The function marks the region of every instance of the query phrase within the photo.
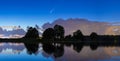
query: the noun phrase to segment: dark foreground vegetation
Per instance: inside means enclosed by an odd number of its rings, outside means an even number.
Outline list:
[[[79,43],[79,45],[94,46],[99,46],[97,45],[102,46],[106,45],[109,46],[119,46],[120,44],[120,35],[112,36],[114,35],[97,35],[97,33],[93,32],[94,33],[90,33],[92,34],[88,36],[84,36],[80,30],[75,31],[73,34],[74,35],[70,35],[64,36],[65,31],[64,33],[64,29],[63,27],[59,25],[55,25],[53,28],[49,28],[44,31],[41,38],[39,37],[39,33],[37,29],[33,27],[29,27],[26,34],[23,38],[19,38],[15,39],[16,38],[10,39],[6,39],[8,38],[2,39],[1,37],[0,42],[18,42],[33,43],[69,43],[67,44],[75,43]]]

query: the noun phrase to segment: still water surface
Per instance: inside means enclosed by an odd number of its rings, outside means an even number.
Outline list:
[[[120,61],[120,47],[99,47],[95,50],[93,50],[88,46],[80,47],[82,46],[77,46],[77,47],[73,45],[65,46],[67,45],[62,45],[56,44],[58,45],[41,44],[34,44],[18,43],[0,43],[0,61]]]

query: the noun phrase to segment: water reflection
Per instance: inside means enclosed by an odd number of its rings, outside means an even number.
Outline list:
[[[52,54],[55,56],[53,57],[57,57],[55,58],[60,57],[64,54],[64,47],[69,47],[73,46],[73,51],[74,49],[77,53],[81,53],[80,52],[84,46],[87,46],[85,44],[77,43],[0,43],[0,52],[4,51],[2,50],[12,49],[14,51],[23,51],[25,48],[27,51],[27,52],[29,55],[34,54],[38,54],[38,51],[40,47],[39,48],[39,44],[42,44],[41,48],[42,48],[45,53],[46,51],[46,53],[51,55]],[[89,46],[91,50],[97,50],[98,47],[108,47],[108,45],[104,46],[106,45],[100,46],[102,45],[92,44],[92,42]],[[113,46],[112,44],[111,46]]]
[[[50,55],[52,55],[56,58],[60,57],[64,55],[64,50],[65,48],[63,47],[68,47],[68,48],[72,46],[73,46],[73,50],[77,52],[78,53],[80,53],[84,46],[86,46],[90,47],[90,49],[94,51],[95,50],[97,50],[97,48],[102,46],[102,47],[108,47],[108,46],[107,44],[106,46],[104,44],[103,46],[101,45],[92,43],[89,45],[83,44],[80,42],[78,43],[0,43],[0,51],[1,53],[4,49],[4,51],[8,49],[11,49],[13,51],[18,51],[19,53],[23,51],[25,48],[27,53],[27,54],[31,55],[34,54],[36,55],[40,52],[38,51],[39,49],[40,48],[42,48],[43,51]],[[42,44],[42,46],[40,47],[39,46],[39,44]],[[114,46],[112,45],[108,45],[111,46]]]
[[[11,54],[12,53],[17,54],[21,54],[19,53],[25,49],[24,46],[24,44],[22,43],[0,43],[0,50],[1,54],[3,51],[5,53],[6,50],[12,50]]]
[[[59,44],[51,44],[45,43],[44,42],[43,47],[44,52],[45,52],[50,55],[51,55],[52,53],[55,58],[63,56],[64,52],[64,46],[61,44],[57,45]]]
[[[29,43],[24,43],[25,47],[27,50],[27,52],[29,55],[34,54],[38,54],[39,43],[33,43],[35,44]]]
[[[77,43],[73,43],[73,49],[77,52],[79,53],[82,49],[83,48],[83,44]]]
[[[120,53],[120,48],[118,44],[117,45],[107,44],[97,43],[99,44],[92,43],[88,44],[86,43],[81,42],[77,43],[0,43],[0,53],[1,51],[0,55],[6,52],[6,53],[11,51],[11,53],[16,54],[17,54],[23,58],[21,55],[21,54],[26,56],[23,57],[30,57],[30,56],[39,60],[40,60],[40,57],[44,58],[42,57],[46,58],[46,61],[49,61],[49,59],[53,59],[50,61],[74,61],[72,60],[78,61],[82,60],[83,61],[98,60],[102,60],[107,59],[105,60],[112,59],[113,59],[120,56],[119,51]],[[24,51],[24,55],[23,53]],[[34,55],[36,56],[33,56]]]

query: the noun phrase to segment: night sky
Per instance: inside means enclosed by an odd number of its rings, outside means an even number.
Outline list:
[[[48,22],[52,22],[57,19],[60,18],[66,19],[71,18],[83,18],[93,21],[98,21],[113,22],[117,22],[119,21],[120,23],[120,0],[0,0],[0,26],[14,26],[21,25],[22,27],[26,27],[27,25],[32,26],[36,24],[39,24],[37,25],[41,26],[45,23]]]

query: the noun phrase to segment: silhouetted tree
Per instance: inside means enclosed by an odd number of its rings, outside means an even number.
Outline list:
[[[42,35],[43,39],[54,40],[55,33],[54,30],[55,29],[49,28],[45,30]]]
[[[97,33],[93,32],[92,32],[90,36],[90,38],[92,42],[92,44],[98,44],[98,37]]]
[[[56,25],[54,26],[55,34],[55,38],[60,38],[58,39],[63,38],[64,38],[64,28],[60,25]]]
[[[72,38],[72,36],[70,35],[68,35],[66,36],[65,37],[66,40],[71,40]]]
[[[92,32],[90,36],[91,39],[93,40],[97,40],[98,35],[96,34],[98,33]]]
[[[83,41],[84,39],[84,37],[81,31],[79,30],[77,30],[77,31],[73,33],[73,37],[77,40],[79,40]]]
[[[28,29],[26,34],[25,37],[26,38],[39,38],[39,33],[36,28],[30,27],[28,28],[30,29]]]

